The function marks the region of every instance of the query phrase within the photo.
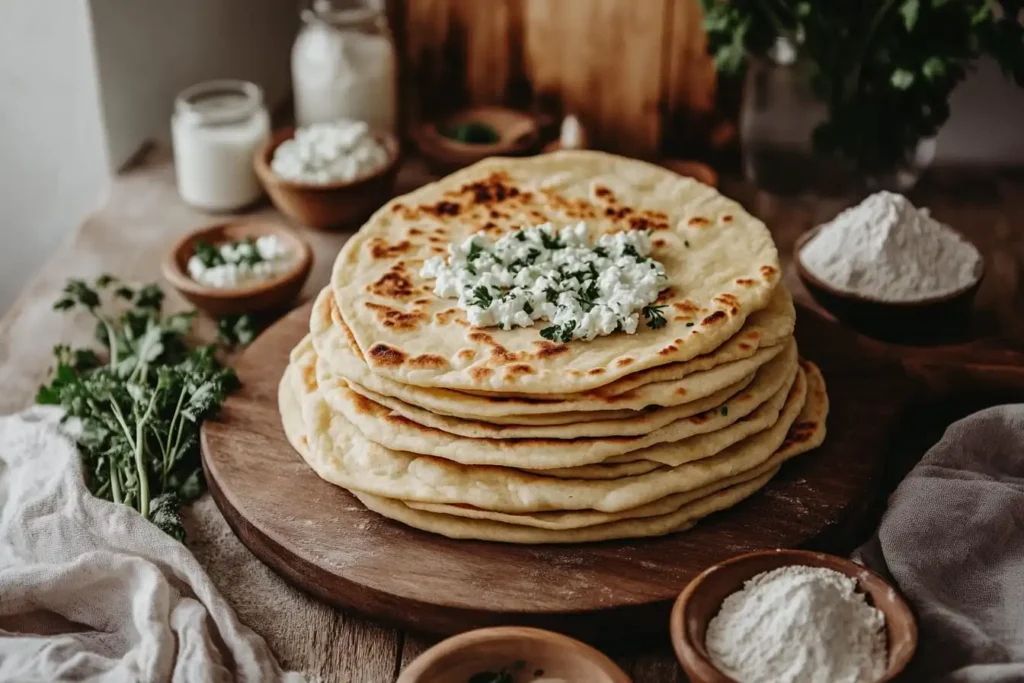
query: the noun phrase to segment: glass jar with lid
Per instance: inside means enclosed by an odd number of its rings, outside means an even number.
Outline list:
[[[365,121],[376,130],[395,131],[397,109],[397,58],[395,45],[385,16],[374,0],[308,0],[302,12],[303,25],[292,48],[292,72],[296,123],[300,126],[346,119]]]
[[[232,211],[254,203],[262,194],[262,188],[253,168],[254,154],[268,140],[270,133],[270,118],[264,105],[262,89],[254,83],[237,80],[216,80],[197,84],[181,92],[176,99],[171,124],[177,186],[180,195],[188,203],[198,208],[215,212]]]

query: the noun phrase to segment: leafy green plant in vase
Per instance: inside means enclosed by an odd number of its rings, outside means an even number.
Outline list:
[[[1024,27],[1021,22],[1023,0],[874,0],[858,2],[829,0],[701,0],[709,46],[718,70],[725,78],[745,76],[740,128],[747,174],[764,187],[791,192],[833,184],[833,189],[866,188],[909,189],[934,154],[934,137],[949,116],[949,95],[981,56],[993,57],[1007,76],[1024,86]]]

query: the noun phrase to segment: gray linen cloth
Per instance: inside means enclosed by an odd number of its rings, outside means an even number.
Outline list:
[[[874,537],[854,556],[898,585],[918,617],[920,635],[919,648],[906,677],[910,680],[979,683],[1024,682],[1024,405],[1009,405],[983,410],[951,425],[891,496],[888,508]]]
[[[282,674],[264,640],[240,622],[187,548],[156,528],[131,509],[95,498],[86,490],[76,446],[56,426],[57,411],[38,408],[0,419],[0,680],[5,681],[279,681],[302,681],[297,674]]]

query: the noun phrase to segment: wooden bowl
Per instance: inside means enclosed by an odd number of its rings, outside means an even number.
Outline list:
[[[504,668],[513,671],[515,681],[532,681],[545,678],[560,679],[568,683],[630,683],[629,677],[607,657],[586,644],[558,633],[526,627],[496,627],[470,631],[445,640],[420,655],[399,677],[397,683],[465,683],[478,674],[488,671],[498,673]]]
[[[803,247],[820,231],[820,226],[807,232],[795,241],[793,257],[799,277],[817,302],[842,322],[869,336],[888,341],[916,344],[944,343],[961,339],[968,333],[973,301],[985,275],[985,264],[983,255],[977,269],[975,281],[970,285],[950,294],[907,302],[886,301],[842,291],[817,278],[804,265],[801,254]]]
[[[305,182],[281,178],[271,170],[272,156],[279,145],[294,136],[295,126],[290,126],[274,132],[270,139],[257,153],[254,159],[255,172],[273,203],[281,212],[299,224],[320,230],[327,230],[357,226],[393,196],[401,154],[399,139],[391,133],[378,131],[374,134],[387,150],[389,157],[387,165],[369,175],[352,180],[323,184]]]
[[[171,248],[163,261],[162,268],[165,279],[193,305],[214,317],[285,309],[296,299],[310,273],[313,263],[313,253],[308,243],[291,230],[280,225],[266,221],[240,221],[213,225],[198,229],[179,238]],[[256,238],[270,234],[277,235],[295,256],[294,264],[290,269],[269,280],[233,289],[214,288],[198,283],[188,275],[187,262],[194,253],[197,240],[215,244],[239,240],[249,237]]]
[[[447,174],[491,156],[524,156],[537,150],[540,137],[540,128],[536,119],[529,114],[502,107],[489,106],[467,109],[437,121],[421,124],[413,129],[412,137],[431,170],[438,174]],[[463,143],[446,137],[439,131],[449,126],[465,124],[471,122],[478,122],[490,125],[499,134],[499,140],[492,144],[475,144]]]
[[[718,612],[725,598],[743,587],[744,582],[763,572],[791,565],[801,565],[831,569],[856,579],[859,590],[867,595],[869,604],[883,612],[886,621],[888,663],[881,681],[891,681],[904,669],[911,659],[916,648],[918,635],[915,619],[909,607],[892,587],[876,574],[849,560],[827,554],[798,550],[768,550],[741,555],[709,568],[691,582],[677,599],[670,617],[671,639],[678,659],[693,683],[734,683],[733,679],[725,675],[712,662],[704,645],[707,625]]]

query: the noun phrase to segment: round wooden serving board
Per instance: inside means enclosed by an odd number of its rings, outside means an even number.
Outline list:
[[[259,558],[291,583],[323,600],[409,629],[446,634],[488,625],[508,624],[542,626],[594,641],[631,639],[653,632],[664,633],[673,599],[696,574],[713,564],[740,553],[774,547],[809,547],[847,552],[879,493],[887,425],[898,411],[900,374],[844,352],[842,330],[802,308],[797,327],[801,353],[822,365],[831,401],[827,438],[823,447],[795,459],[762,491],[732,509],[713,515],[689,531],[661,538],[562,546],[524,546],[453,540],[408,528],[368,511],[347,492],[319,479],[286,442],[277,408],[277,386],[292,348],[308,329],[308,305],[289,314],[258,338],[236,364],[244,387],[226,401],[218,419],[205,423],[202,433],[203,461],[209,487],[220,509],[240,539]]]

